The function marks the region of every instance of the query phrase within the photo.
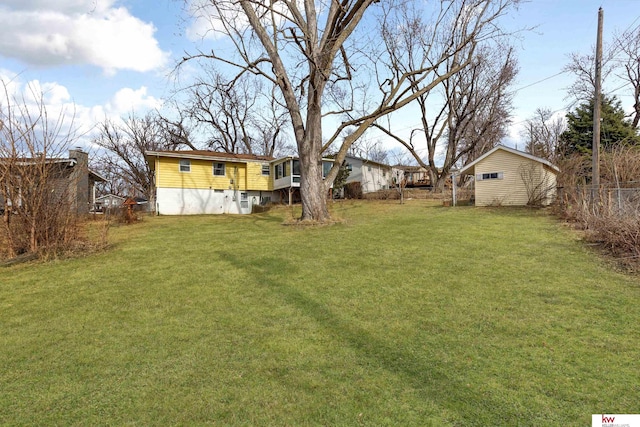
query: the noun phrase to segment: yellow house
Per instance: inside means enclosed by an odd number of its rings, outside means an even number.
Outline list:
[[[537,205],[549,205],[556,197],[556,176],[559,171],[558,167],[546,160],[506,146],[498,145],[460,170],[460,175],[472,175],[474,179],[475,206],[505,205],[514,206]]]
[[[270,162],[272,157],[243,154],[222,153],[200,150],[191,150],[187,151],[149,151],[145,153],[146,161],[154,172],[156,190],[155,207],[157,214],[170,215],[197,214],[220,214],[224,213],[241,214],[251,213],[252,205],[259,204],[271,200],[273,188],[273,182]]]

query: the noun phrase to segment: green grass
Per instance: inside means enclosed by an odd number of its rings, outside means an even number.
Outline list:
[[[355,202],[336,205],[333,213],[344,221],[334,226],[301,228],[281,225],[290,210],[280,209],[254,216],[155,217],[133,226],[112,228],[113,246],[109,251],[77,259],[0,269],[0,424],[63,425],[418,425],[589,425],[591,413],[638,413],[640,409],[640,328],[640,280],[612,270],[560,224],[541,212],[510,209],[441,208],[418,200],[405,204]]]

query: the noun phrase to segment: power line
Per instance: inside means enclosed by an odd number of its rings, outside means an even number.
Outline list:
[[[514,91],[511,92],[514,93],[518,92],[522,90],[538,84],[551,79],[560,75],[567,73],[567,71],[561,71],[553,75],[549,76],[537,81],[524,86],[514,90]]]

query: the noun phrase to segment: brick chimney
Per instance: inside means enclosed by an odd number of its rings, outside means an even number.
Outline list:
[[[90,191],[90,187],[88,169],[88,154],[79,147],[74,148],[76,149],[69,149],[69,159],[75,159],[76,163],[70,176],[70,183],[72,203],[75,204],[78,214],[84,214],[89,212]]]

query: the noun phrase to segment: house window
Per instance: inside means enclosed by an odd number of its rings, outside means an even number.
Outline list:
[[[294,159],[292,163],[293,175],[300,175],[300,161],[295,159]]]
[[[191,168],[191,163],[189,159],[180,159],[179,162],[179,168],[180,172],[190,172]]]
[[[223,163],[214,163],[213,166],[213,175],[216,176],[225,176],[225,164]]]
[[[275,178],[278,179],[282,178],[283,174],[282,173],[282,168],[283,164],[282,163],[280,164],[276,164],[274,168]]]
[[[248,208],[248,193],[244,192],[242,192],[241,195],[241,208],[245,209]]]
[[[476,178],[478,181],[483,180],[496,180],[503,179],[503,172],[492,172],[490,173],[485,173],[477,174]]]
[[[383,170],[382,172],[382,176],[385,177],[386,177],[386,170]]]
[[[367,166],[367,171],[370,172],[371,172],[371,166],[369,166],[371,165]]]
[[[346,165],[346,170],[351,171],[353,170],[353,168],[352,164],[348,163]]]
[[[333,162],[325,161],[323,161],[322,166],[322,177],[325,178],[329,173],[333,165]]]
[[[270,174],[270,166],[268,164],[264,164],[263,166],[262,164],[262,172],[261,172],[263,176],[269,176]]]

